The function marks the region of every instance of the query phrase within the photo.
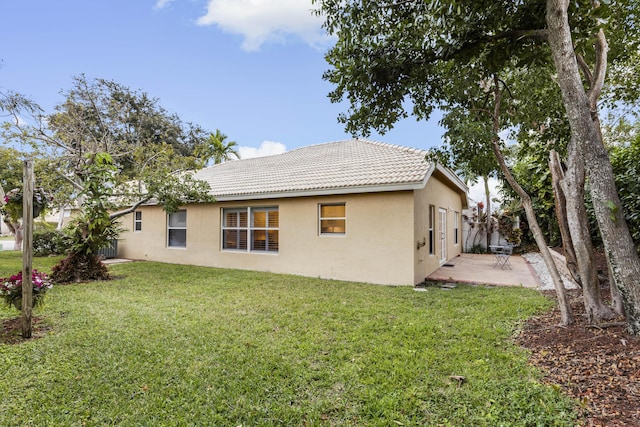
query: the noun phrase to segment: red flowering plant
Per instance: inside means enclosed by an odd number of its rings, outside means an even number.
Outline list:
[[[20,311],[22,307],[22,270],[19,273],[7,278],[0,278],[0,294],[8,305],[13,305]],[[47,275],[34,269],[32,272],[32,280],[33,292],[32,296],[33,300],[33,307],[41,304],[46,291],[52,288],[52,284]]]

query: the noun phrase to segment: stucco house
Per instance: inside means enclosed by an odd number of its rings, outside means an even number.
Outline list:
[[[159,206],[143,206],[122,220],[127,230],[118,242],[118,256],[131,259],[286,273],[315,277],[393,285],[412,285],[422,282],[426,276],[462,251],[461,212],[467,205],[467,186],[448,169],[425,160],[426,151],[360,139],[340,141],[303,147],[279,155],[226,162],[197,171],[196,178],[209,182],[217,202],[208,204],[191,204],[168,216]]]

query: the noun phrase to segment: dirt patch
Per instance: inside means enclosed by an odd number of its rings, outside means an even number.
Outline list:
[[[584,310],[580,290],[568,292],[576,321],[575,325],[568,327],[559,327],[560,313],[557,308],[551,312],[528,320],[523,330],[517,340],[518,344],[530,350],[532,354],[529,361],[545,373],[545,382],[560,386],[566,393],[579,401],[583,407],[584,423],[588,426],[640,426],[640,338],[631,336],[625,332],[624,319],[618,319],[598,327],[590,326],[585,321]],[[555,292],[549,292],[548,297],[555,298]]]
[[[34,316],[32,319],[32,338],[22,338],[22,321],[21,317],[2,320],[2,328],[0,331],[0,343],[12,345],[43,337],[51,328],[43,322],[44,317],[38,316]]]

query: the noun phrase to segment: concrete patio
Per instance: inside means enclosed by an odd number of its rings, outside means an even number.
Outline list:
[[[533,269],[525,259],[518,255],[511,256],[509,260],[512,268],[494,268],[495,260],[494,255],[486,254],[472,254],[464,253],[451,260],[427,277],[427,281],[448,282],[452,282],[474,284],[486,284],[500,286],[521,286],[529,288],[537,288],[541,285],[537,275]]]

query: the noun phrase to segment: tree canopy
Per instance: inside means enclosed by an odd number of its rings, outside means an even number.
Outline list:
[[[36,158],[47,172],[43,179],[44,183],[55,183],[58,206],[70,205],[80,210],[67,229],[68,244],[71,249],[67,257],[54,268],[53,277],[58,282],[107,279],[108,272],[97,256],[97,252],[119,234],[118,218],[133,211],[142,204],[152,201],[160,205],[168,212],[175,212],[182,204],[213,201],[208,183],[194,179],[190,170],[198,166],[195,149],[203,144],[206,134],[200,127],[182,122],[177,115],[169,113],[160,106],[158,100],[114,82],[102,79],[89,80],[84,76],[74,77],[72,88],[65,92],[65,101],[57,106],[52,114],[46,115],[34,103],[16,94],[5,97],[1,107],[16,119],[4,125],[5,140],[21,147],[32,158]],[[29,113],[29,124],[25,125],[20,113]],[[13,150],[8,154],[15,157],[17,152]]]
[[[209,134],[195,149],[195,154],[203,165],[206,166],[212,159],[215,165],[230,160],[240,158],[237,148],[237,143],[234,141],[227,141],[227,136],[218,129],[213,133]]]
[[[120,215],[132,210],[139,204],[154,199],[168,210],[175,210],[180,204],[199,200],[210,201],[207,183],[194,181],[187,171],[197,166],[197,161],[194,151],[206,139],[206,132],[197,125],[183,123],[177,115],[169,113],[159,105],[159,101],[143,92],[135,91],[115,82],[102,79],[89,80],[83,75],[74,77],[72,87],[64,93],[66,100],[55,107],[55,112],[46,116],[40,109],[30,110],[31,125],[25,125],[17,120],[3,132],[7,140],[23,147],[33,156],[47,160],[51,176],[58,180],[58,190],[67,196],[66,201],[70,202],[84,191],[84,182],[96,156],[101,153],[109,154],[115,167],[113,184],[117,190],[114,195],[127,208],[116,213]],[[7,106],[7,110],[16,116],[25,104],[20,102]]]

